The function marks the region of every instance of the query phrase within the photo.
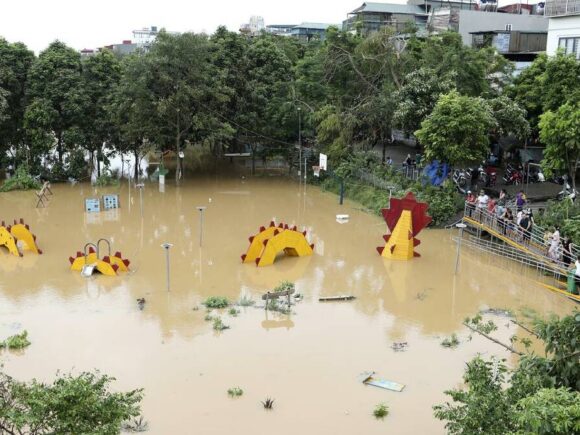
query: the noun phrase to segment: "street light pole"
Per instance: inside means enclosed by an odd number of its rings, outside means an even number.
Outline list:
[[[171,290],[170,289],[170,268],[169,253],[169,249],[174,245],[170,243],[165,242],[160,246],[165,249],[166,253],[166,279],[167,291]]]
[[[143,192],[144,184],[142,183],[135,185],[139,190],[140,194],[140,204],[141,218],[143,218]]]
[[[198,206],[197,209],[200,213],[200,220],[199,239],[199,244],[200,248],[202,247],[203,233],[203,221],[204,223],[203,217],[203,213],[206,208],[205,206]]]
[[[461,249],[461,244],[463,236],[463,230],[468,226],[462,222],[455,225],[457,226],[455,227],[459,228],[459,237],[457,246],[457,250],[455,268],[455,274],[459,273],[458,272],[459,266],[460,253]]]

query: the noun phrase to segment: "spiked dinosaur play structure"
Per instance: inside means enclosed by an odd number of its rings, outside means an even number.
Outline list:
[[[250,245],[246,253],[241,256],[243,263],[255,262],[257,266],[265,266],[273,264],[278,253],[283,251],[286,255],[293,256],[305,256],[312,255],[314,246],[313,244],[309,244],[306,239],[307,231],[301,232],[297,231],[297,227],[290,228],[287,224],[280,223],[277,227],[273,220],[268,228],[261,226],[257,235],[249,237]]]
[[[122,258],[122,254],[118,251],[112,257],[110,242],[106,239],[101,239],[95,244],[91,243],[87,243],[84,248],[84,254],[77,250],[76,257],[68,257],[71,264],[71,270],[76,271],[80,271],[83,276],[88,277],[92,275],[95,270],[106,276],[116,276],[119,271],[127,272],[130,261]],[[106,243],[108,247],[108,255],[101,259],[99,253],[99,247],[102,242]]]
[[[392,259],[404,260],[408,260],[421,255],[413,251],[414,247],[420,244],[419,240],[415,238],[423,228],[429,224],[433,219],[427,215],[428,204],[424,203],[418,202],[413,194],[410,192],[402,199],[390,198],[390,207],[387,209],[382,209],[382,214],[387,224],[390,234],[383,236],[386,243],[384,247],[377,247],[377,251],[384,257]]]
[[[0,224],[0,247],[3,246],[8,249],[9,253],[19,257],[23,255],[21,251],[31,251],[37,254],[42,254],[36,243],[36,236],[32,234],[28,225],[24,223],[22,217],[18,223],[15,219],[13,225],[6,225],[3,220]]]

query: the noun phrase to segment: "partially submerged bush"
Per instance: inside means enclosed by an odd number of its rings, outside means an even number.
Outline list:
[[[373,411],[373,415],[378,419],[381,419],[388,415],[389,411],[388,406],[382,403],[377,405]]]
[[[0,343],[0,348],[17,349],[23,349],[31,344],[27,337],[29,336],[26,330],[21,333],[9,337],[5,340]]]
[[[274,293],[286,291],[290,291],[295,289],[295,284],[289,281],[283,281],[276,287],[273,290]]]
[[[103,174],[95,180],[95,185],[100,187],[111,186],[119,186],[120,184],[119,180],[111,175],[109,174]]]
[[[217,331],[222,331],[230,328],[229,327],[229,326],[223,323],[220,317],[213,319],[213,329]]]
[[[245,296],[242,296],[238,302],[238,305],[244,307],[246,307],[251,306],[255,304],[255,301],[251,299],[251,298],[244,295]]]
[[[29,382],[20,382],[5,374],[0,372],[0,426],[4,434],[113,434],[120,433],[123,423],[140,416],[140,403],[144,395],[141,389],[124,392],[112,392],[109,387],[114,378],[98,373],[84,372],[77,376],[70,375],[59,376],[50,384],[33,380]]]
[[[26,167],[22,166],[16,170],[15,175],[11,178],[5,181],[0,188],[0,192],[5,192],[17,190],[23,190],[40,189],[41,185],[39,181],[34,178],[28,171]]]
[[[459,339],[455,333],[454,333],[449,337],[445,338],[441,343],[442,346],[450,348],[454,348],[457,347],[460,343]]]
[[[227,390],[228,395],[232,397],[239,397],[243,395],[243,390],[239,387],[234,387]]]
[[[218,309],[225,308],[229,306],[229,301],[227,298],[219,296],[211,296],[206,299],[203,303],[206,307],[207,308]]]

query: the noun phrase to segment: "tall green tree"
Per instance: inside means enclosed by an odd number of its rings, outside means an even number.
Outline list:
[[[156,137],[155,127],[157,120],[157,112],[153,95],[149,88],[149,81],[150,69],[147,59],[140,55],[133,55],[123,58],[122,73],[119,85],[115,88],[111,105],[111,114],[115,127],[113,131],[114,136],[112,141],[117,152],[122,154],[131,153],[135,161],[133,177],[137,180],[139,176],[139,164],[146,150],[152,146],[153,141]]]
[[[34,60],[34,55],[23,43],[10,43],[0,37],[0,165],[6,152],[11,149],[17,153],[23,143],[25,135],[24,128],[24,114],[27,100],[25,95],[30,68]]]
[[[79,137],[75,134],[71,135],[72,140],[66,141],[67,133],[75,133],[71,131],[81,123],[87,102],[83,89],[82,71],[80,55],[77,51],[56,40],[48,48],[42,52],[31,68],[29,78],[28,96],[31,102],[25,113],[25,122],[28,129],[37,130],[34,136],[46,141],[52,137],[55,141],[58,160],[62,166],[65,150],[76,145],[73,140]]]
[[[556,111],[549,111],[541,115],[539,124],[540,130],[540,137],[542,141],[546,146],[544,153],[544,158],[541,163],[543,168],[547,174],[551,174],[555,171],[564,171],[568,174],[574,189],[576,185],[577,168],[580,161],[580,100],[575,101],[571,101],[561,106]]]
[[[223,87],[221,71],[215,68],[211,60],[211,46],[208,37],[203,34],[185,33],[178,35],[161,32],[146,57],[149,68],[149,86],[157,113],[155,126],[157,130],[155,140],[158,146],[164,150],[173,149],[179,156],[186,142],[208,144],[215,153],[223,138],[231,136],[232,129],[216,115],[216,111],[228,98],[228,93]],[[179,157],[175,180],[180,178],[183,172],[182,161]]]
[[[488,151],[489,141],[489,133],[496,127],[496,122],[490,107],[483,99],[460,95],[457,91],[453,91],[441,96],[431,114],[421,123],[421,129],[414,133],[424,146],[426,158],[430,160],[437,160],[447,162],[453,166],[464,162],[471,162],[483,159]]]
[[[454,72],[450,73],[448,77],[442,77],[436,74],[435,70],[428,68],[421,68],[408,74],[405,78],[404,83],[395,96],[397,106],[395,113],[395,122],[401,129],[408,133],[412,133],[419,129],[423,121],[431,112],[435,106],[440,95],[448,93],[454,88]]]
[[[96,151],[97,172],[100,177],[100,163],[103,157],[103,145],[107,144],[112,149],[114,140],[117,136],[115,132],[117,126],[112,112],[114,96],[121,77],[121,68],[119,59],[109,50],[103,50],[87,59],[82,63],[82,89],[85,95],[86,102],[80,123],[85,147],[91,156],[91,162],[94,162],[94,155]]]
[[[487,101],[496,120],[497,124],[496,128],[493,133],[497,140],[502,136],[512,135],[522,141],[529,137],[531,131],[530,126],[526,118],[527,113],[518,103],[505,96],[500,96]]]

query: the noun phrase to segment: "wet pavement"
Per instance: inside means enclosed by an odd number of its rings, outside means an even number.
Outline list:
[[[0,193],[0,219],[24,218],[38,238],[43,255],[26,254],[20,259],[0,250],[0,339],[26,328],[33,345],[21,352],[0,352],[5,372],[19,379],[52,379],[57,371],[100,370],[117,378],[116,389],[145,388],[143,413],[152,434],[183,433],[221,434],[312,433],[321,434],[444,433],[443,424],[433,418],[432,406],[445,400],[443,391],[460,385],[465,363],[478,353],[514,359],[500,347],[468,332],[461,321],[484,308],[525,309],[564,314],[573,310],[573,302],[542,289],[537,273],[505,260],[462,251],[459,274],[455,275],[456,246],[447,230],[424,230],[419,236],[421,257],[409,262],[388,261],[376,253],[387,227],[382,219],[364,213],[347,200],[341,208],[335,195],[281,178],[211,178],[187,180],[182,186],[145,184],[142,219],[138,191],[125,185],[97,190],[87,184],[53,186],[54,195],[45,209],[34,209],[34,192]],[[273,266],[258,268],[239,259],[248,247],[248,238],[273,219],[306,229],[315,249],[314,256],[298,258],[280,256]],[[261,304],[261,295],[286,279],[292,281],[304,297],[287,316],[254,307],[241,307],[238,317],[215,311],[231,329],[214,332],[201,303],[207,296],[220,295],[235,301],[246,295]],[[131,262],[130,271],[117,277],[95,276],[87,279],[69,270],[68,257],[103,236]],[[120,194],[121,209],[85,214],[84,199],[107,193]],[[357,374],[369,370],[407,386],[399,393],[359,384]],[[500,339],[522,331],[502,317],[496,317]],[[171,286],[167,292],[163,242],[170,242]],[[390,415],[383,421],[373,419],[371,410],[382,401],[390,407]],[[355,295],[354,301],[318,303],[318,296]],[[462,343],[455,349],[442,348],[440,341],[456,332]],[[199,239],[200,221],[196,206],[205,206],[202,247]],[[239,399],[228,398],[226,390],[237,385],[245,391]],[[266,412],[259,402],[267,397],[275,398],[274,411]],[[349,214],[348,223],[337,223],[335,214]],[[394,342],[408,342],[404,351],[393,351]],[[137,298],[146,298],[143,310],[138,309]]]

